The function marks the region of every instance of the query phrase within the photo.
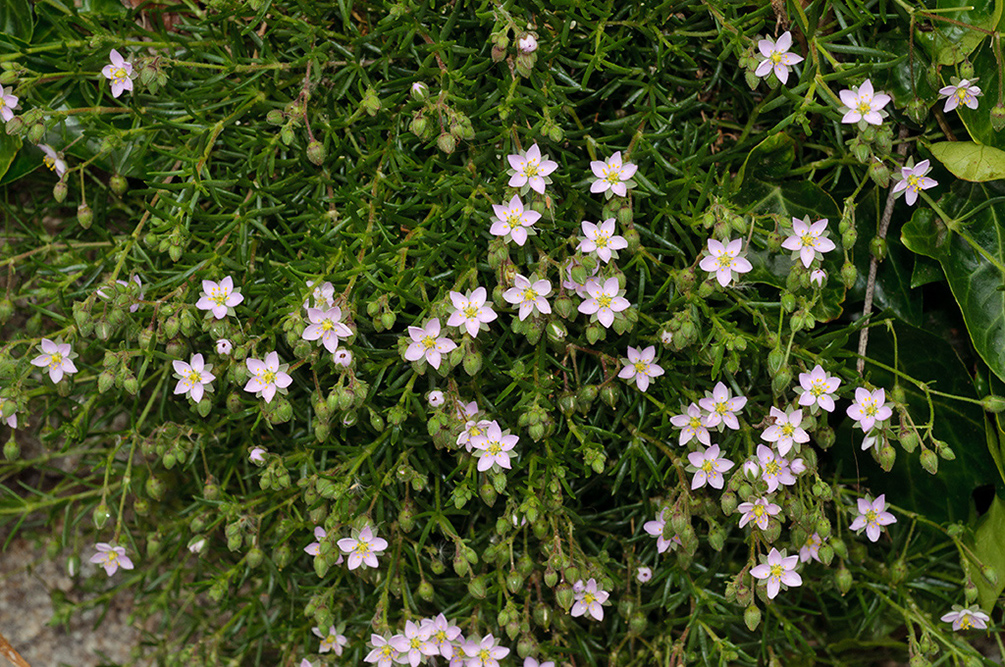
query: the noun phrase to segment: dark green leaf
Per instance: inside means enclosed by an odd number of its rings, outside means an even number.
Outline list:
[[[20,137],[12,137],[0,131],[0,179],[4,176],[17,155],[22,144]]]
[[[34,26],[33,21],[31,3],[27,0],[4,0],[0,5],[0,35],[10,36],[26,43],[31,41]]]
[[[1005,151],[972,142],[956,141],[934,143],[930,148],[934,157],[942,163],[948,170],[961,179],[973,182],[983,182],[992,180],[1005,179]]]
[[[956,23],[938,21],[933,23],[937,29],[930,31],[919,31],[916,36],[916,42],[926,48],[927,52],[941,65],[953,65],[966,59],[986,38],[986,34],[974,30],[968,26],[987,29],[994,29],[1002,15],[1003,0],[975,0],[966,4],[964,10],[952,12],[940,12],[939,16],[951,19]],[[937,0],[935,8],[946,9],[963,6],[955,0]]]
[[[973,550],[983,565],[993,567],[998,574],[998,580],[993,584],[976,571],[973,575],[973,579],[978,589],[978,595],[982,609],[991,610],[1005,586],[1005,549],[1005,542],[1002,538],[1005,533],[1005,503],[996,494],[989,509],[977,522],[974,532]]]

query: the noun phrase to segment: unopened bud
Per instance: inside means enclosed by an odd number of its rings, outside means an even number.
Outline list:
[[[923,467],[931,474],[935,475],[938,471],[938,456],[931,450],[927,448],[924,448],[920,457],[920,461]]]
[[[870,252],[878,261],[882,262],[887,255],[888,250],[888,246],[885,239],[877,236],[870,241]]]
[[[744,620],[746,625],[751,632],[755,631],[759,625],[761,620],[761,612],[757,606],[752,604],[744,611]]]
[[[857,270],[855,266],[849,262],[844,264],[841,270],[841,278],[843,283],[847,289],[851,289],[855,284],[857,277]],[[850,247],[850,245],[846,244],[846,248]]]
[[[317,140],[313,140],[308,143],[306,150],[307,156],[310,162],[319,166],[325,161],[326,155],[326,150],[323,144]]]
[[[62,203],[66,199],[67,193],[67,186],[65,180],[59,180],[55,185],[53,189],[53,199],[58,203]]]
[[[422,82],[416,82],[412,84],[410,92],[412,98],[417,101],[422,102],[428,98],[429,92],[428,86]]]
[[[993,107],[990,113],[990,121],[993,128],[996,132],[1001,132],[1005,127],[1005,105],[999,103]]]
[[[444,131],[437,140],[437,144],[440,150],[449,155],[456,149],[456,139],[449,133]]]
[[[41,142],[44,136],[46,128],[43,123],[35,123],[29,128],[27,137],[30,142],[36,145]]]
[[[841,565],[835,574],[835,580],[838,588],[843,595],[848,593],[853,583],[853,577],[849,570],[845,567]]]
[[[114,174],[109,181],[109,186],[113,193],[120,196],[124,194],[128,189],[128,180],[120,174]]]

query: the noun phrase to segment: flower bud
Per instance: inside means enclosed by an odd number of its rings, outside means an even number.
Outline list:
[[[92,514],[92,520],[96,529],[100,530],[105,526],[110,516],[109,507],[102,501],[94,510]]]
[[[882,469],[886,472],[890,472],[894,464],[896,457],[896,453],[894,449],[891,445],[887,444],[880,448],[877,455],[878,461]]]
[[[273,109],[268,112],[266,118],[267,122],[272,125],[277,126],[283,125],[285,121],[284,115],[282,111],[277,109]]]
[[[857,270],[855,266],[849,262],[846,262],[841,269],[841,278],[846,289],[851,289],[855,284],[857,277]],[[846,248],[851,247],[851,245],[845,244]]]
[[[1005,408],[1005,397],[994,395],[989,395],[981,399],[981,404],[984,409],[989,412],[996,413],[1002,412]]]
[[[365,94],[361,103],[362,108],[371,116],[375,116],[381,108],[381,103],[374,90],[370,89]]]
[[[53,199],[58,203],[62,203],[66,199],[67,193],[67,186],[65,180],[59,180],[53,188]]]
[[[1000,102],[992,108],[990,115],[990,121],[993,128],[996,132],[1001,132],[1005,127],[1005,106]],[[8,134],[10,134],[9,128],[8,130]],[[8,128],[10,124],[8,123]]]
[[[938,468],[938,457],[934,452],[927,448],[923,448],[923,451],[921,452],[920,461],[922,465],[929,473],[934,475],[937,474]]]
[[[479,490],[479,494],[483,501],[490,507],[494,505],[498,495],[494,487],[489,483],[484,483]]]
[[[640,240],[639,233],[633,228],[629,228],[623,235],[628,244],[627,248],[628,252],[633,254],[637,252],[640,246]],[[633,212],[631,207],[627,205],[617,210],[616,218],[619,225],[626,226],[632,223],[633,219]]]
[[[570,584],[566,582],[562,582],[555,588],[556,600],[561,608],[568,612],[572,605],[574,597],[574,593]]]
[[[34,123],[29,129],[27,135],[27,139],[32,143],[37,145],[41,142],[44,136],[46,128],[45,128],[44,124],[39,122],[40,123]]]
[[[114,174],[109,181],[109,186],[113,193],[120,196],[124,194],[128,189],[128,180],[120,174]]]
[[[280,138],[283,143],[288,146],[294,141],[294,134],[292,129],[288,123],[280,129]]]
[[[873,161],[868,170],[868,174],[878,186],[885,189],[889,186],[890,178],[890,169],[883,163],[877,160]]]
[[[445,153],[449,155],[455,150],[456,144],[456,139],[449,133],[445,132],[441,133],[437,141],[438,148]]]
[[[853,579],[852,575],[848,569],[842,565],[838,569],[835,574],[835,581],[838,588],[841,592],[843,596],[848,593],[853,583]]]
[[[468,583],[468,591],[471,596],[477,599],[484,599],[487,594],[486,584],[484,578],[481,576],[477,576]]]
[[[9,461],[13,461],[19,458],[20,454],[20,448],[14,437],[13,432],[12,432],[11,436],[5,444],[3,450],[5,459]]]
[[[246,562],[250,568],[254,569],[260,566],[264,559],[264,553],[259,547],[253,547],[248,552],[246,556]]]
[[[316,140],[313,140],[308,143],[306,150],[306,154],[310,162],[318,166],[322,165],[324,163],[326,156],[326,150],[324,145],[320,142]]]
[[[425,101],[429,95],[429,90],[427,85],[422,82],[416,82],[411,85],[410,94],[413,100],[420,102]]]
[[[751,604],[744,612],[744,620],[746,625],[751,632],[755,631],[759,625],[761,620],[761,612],[755,604]]]
[[[152,476],[147,479],[145,486],[146,492],[149,497],[155,500],[159,500],[163,499],[166,489],[165,483],[155,476]],[[167,455],[166,453],[165,458],[166,460]]]
[[[875,237],[870,242],[870,252],[880,263],[884,260],[888,251],[887,241],[883,238]]]
[[[506,585],[511,594],[516,594],[521,590],[524,584],[524,576],[515,570],[511,570],[506,579]]]

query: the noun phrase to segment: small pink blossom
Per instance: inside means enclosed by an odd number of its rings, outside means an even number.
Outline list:
[[[591,274],[585,280],[583,284],[575,282],[572,277],[574,268],[582,265],[575,257],[570,257],[565,263],[562,268],[562,274],[564,277],[561,284],[565,290],[575,291],[578,296],[583,299],[589,298],[587,287],[593,278],[599,273],[600,265],[596,264],[593,269]]]
[[[139,301],[143,299],[142,283],[139,275],[133,275],[131,279],[131,283],[135,283],[138,296],[137,301],[129,306],[129,310],[132,314],[139,309],[140,305]],[[109,294],[104,287],[96,291],[97,295],[104,299],[109,299],[114,298],[114,294]],[[130,288],[130,281],[116,280],[116,285],[125,287],[127,292]]]
[[[913,167],[903,166],[899,175],[899,179],[892,190],[895,194],[905,191],[905,199],[908,205],[915,205],[920,192],[937,186],[939,182],[925,175],[931,170],[930,160],[924,160]]]
[[[373,648],[364,659],[365,662],[376,664],[376,667],[390,667],[397,662],[400,654],[394,647],[387,638],[380,636],[382,635],[372,634],[370,642]]]
[[[871,81],[866,79],[860,87],[839,91],[839,97],[843,104],[842,109],[844,113],[841,122],[847,124],[859,123],[860,121],[877,126],[881,125],[886,113],[881,111],[893,98],[882,92],[875,92]]]
[[[952,611],[940,617],[942,621],[951,623],[954,631],[973,629],[987,629],[987,623],[990,619],[989,615],[981,611],[977,608],[954,606]]]
[[[706,393],[706,397],[699,400],[698,405],[706,412],[705,427],[714,428],[722,424],[733,430],[739,430],[739,423],[735,413],[743,409],[747,402],[747,398],[739,395],[734,398],[724,383],[720,381],[715,386],[710,395]]]
[[[221,355],[229,355],[233,348],[231,342],[227,339],[218,339],[216,342],[216,352]]]
[[[514,286],[504,292],[503,297],[508,303],[515,305],[519,304],[519,319],[523,321],[535,311],[543,315],[552,313],[550,305],[545,298],[552,292],[551,283],[546,280],[534,280],[537,276],[533,273],[530,280],[518,274],[514,278]]]
[[[722,473],[731,469],[735,465],[732,461],[720,456],[720,449],[718,445],[712,445],[706,449],[688,453],[688,459],[691,465],[687,469],[694,472],[691,489],[694,490],[703,486],[707,483],[714,488],[722,490],[724,483]]]
[[[107,543],[98,543],[94,546],[98,552],[89,559],[91,563],[100,564],[105,570],[108,576],[112,576],[120,566],[126,570],[130,570],[134,569],[134,564],[126,554],[124,547],[118,546],[113,546]]]
[[[472,445],[474,441],[485,436],[487,430],[494,422],[482,419],[483,420],[468,419],[464,428],[457,437],[456,444],[459,446],[463,445],[469,453],[472,449]],[[474,413],[466,416],[471,417],[475,417]]]
[[[196,354],[191,359],[189,364],[175,359],[172,363],[175,373],[175,377],[179,380],[174,389],[173,394],[187,394],[197,403],[202,400],[207,385],[216,378],[211,372],[212,364],[204,364],[203,354]]]
[[[132,64],[124,59],[117,50],[112,49],[110,53],[110,64],[104,66],[102,73],[111,83],[111,90],[113,97],[117,98],[125,91],[133,91],[133,84],[132,80],[133,68]]]
[[[491,306],[486,304],[487,292],[484,287],[477,287],[466,295],[452,291],[448,294],[455,309],[448,319],[447,326],[459,327],[475,338],[479,331],[488,329],[487,324],[497,319],[497,315]]]
[[[319,647],[319,653],[334,652],[336,656],[341,656],[343,652],[343,648],[349,643],[346,637],[338,633],[336,628],[333,624],[325,635],[318,627],[312,628],[312,632],[322,640]]]
[[[652,572],[651,568],[643,566],[637,567],[636,576],[637,580],[641,583],[646,583],[651,580],[652,576]]]
[[[48,367],[49,378],[55,383],[60,382],[65,374],[71,374],[79,372],[72,360],[77,356],[72,350],[71,345],[67,343],[54,342],[44,337],[39,345],[42,354],[32,359],[30,363],[37,367]]]
[[[5,122],[10,121],[14,116],[13,110],[17,108],[19,104],[19,98],[11,94],[7,93],[2,85],[0,85],[0,118]]]
[[[797,482],[789,467],[789,462],[784,458],[778,455],[769,447],[762,445],[757,446],[757,455],[761,472],[761,478],[767,485],[768,493],[774,493],[780,485],[792,486]]]
[[[442,359],[442,355],[453,350],[458,346],[448,338],[440,336],[441,329],[439,318],[432,318],[422,327],[408,326],[408,334],[413,342],[408,345],[404,355],[406,361],[417,361],[424,358],[428,364],[435,369],[439,368]]]
[[[643,392],[647,390],[652,379],[664,375],[664,369],[654,362],[655,356],[655,346],[649,346],[643,349],[638,349],[628,345],[627,352],[627,358],[621,358],[624,366],[618,375],[619,378],[635,382],[638,389]]]
[[[880,424],[892,416],[892,409],[885,405],[885,390],[881,388],[871,392],[864,388],[860,387],[855,390],[855,402],[847,408],[847,415],[856,422],[859,427],[867,434],[878,424]]]
[[[461,632],[460,628],[447,619],[441,612],[434,618],[422,620],[422,625],[429,631],[428,641],[434,645],[442,656],[449,660],[455,656],[454,642],[461,636]]]
[[[278,354],[273,350],[267,354],[264,361],[253,358],[246,359],[246,367],[253,377],[245,385],[244,390],[256,394],[256,396],[265,398],[266,403],[270,403],[277,391],[282,394],[287,393],[286,388],[292,384],[292,377],[286,373],[289,364],[280,364]]]
[[[810,223],[808,215],[802,220],[792,217],[793,234],[785,239],[782,244],[783,248],[797,253],[804,267],[808,268],[816,258],[822,259],[824,253],[833,251],[836,247],[833,241],[826,237],[826,229],[828,222],[826,218]]]
[[[799,373],[799,382],[802,389],[798,402],[802,406],[808,407],[817,406],[828,412],[833,412],[835,408],[833,395],[842,383],[839,378],[830,375],[818,364],[808,373]]]
[[[524,153],[508,155],[507,159],[512,169],[510,179],[508,183],[509,187],[521,188],[527,185],[540,194],[544,194],[546,185],[551,182],[547,177],[558,168],[558,163],[542,156],[539,146],[535,143]],[[536,49],[536,42],[533,37],[528,35]]]
[[[324,310],[317,308],[308,308],[307,312],[310,323],[303,331],[302,338],[308,341],[320,340],[328,352],[334,353],[338,346],[340,338],[349,338],[353,333],[342,321],[342,310],[337,306]]]
[[[819,533],[815,532],[809,536],[800,550],[799,555],[800,562],[808,562],[812,559],[818,562],[822,562],[819,556],[819,550],[823,543]]]
[[[311,297],[304,301],[303,308],[306,310],[312,307],[309,299],[312,298],[314,302],[313,307],[322,310],[328,310],[334,306],[334,287],[332,283],[327,281],[316,286],[314,281],[310,280],[306,283],[308,287],[313,287]]]
[[[752,521],[762,530],[766,530],[768,527],[769,518],[778,514],[781,510],[780,506],[770,502],[767,498],[760,498],[753,502],[745,502],[738,505],[737,510],[743,513],[738,526],[742,528],[748,523]]]
[[[657,547],[658,553],[663,553],[669,549],[673,550],[682,543],[679,537],[676,535],[669,539],[664,536],[667,519],[670,509],[664,507],[657,515],[655,519],[645,523],[643,527],[646,533],[657,538]]]
[[[317,557],[320,553],[320,541],[326,538],[327,534],[324,528],[317,526],[314,529],[314,536],[316,541],[311,543],[304,548],[304,551],[308,554]]]
[[[244,298],[240,292],[234,289],[232,277],[228,276],[218,283],[207,279],[202,281],[203,292],[196,304],[197,309],[210,311],[217,320],[221,319],[233,313],[233,308],[243,302]]]
[[[249,455],[249,459],[253,462],[257,464],[261,464],[265,462],[265,455],[268,451],[263,448],[259,447],[254,447],[251,451]]]
[[[390,640],[391,645],[401,654],[397,660],[403,664],[407,663],[413,667],[417,667],[423,661],[425,656],[440,655],[439,648],[429,641],[430,631],[429,627],[410,621],[406,621],[404,633],[393,636]]]
[[[810,274],[810,283],[815,284],[818,288],[822,288],[827,277],[827,273],[821,269],[814,269]]]
[[[481,435],[471,438],[470,442],[472,447],[480,451],[477,467],[480,472],[488,471],[495,463],[502,468],[511,469],[510,453],[519,440],[518,436],[510,434],[508,430],[503,432],[497,422],[492,421]]]
[[[767,77],[773,71],[781,84],[786,85],[789,72],[792,66],[803,61],[803,57],[789,52],[793,42],[790,31],[786,31],[776,41],[766,38],[758,41],[758,49],[763,58],[754,72],[757,77]]]
[[[751,568],[750,575],[760,580],[767,580],[767,591],[769,599],[775,598],[782,586],[789,587],[801,586],[802,582],[800,575],[794,571],[798,561],[798,556],[785,556],[773,547],[767,556],[761,564]]]
[[[498,641],[490,633],[482,638],[480,642],[470,641],[465,644],[464,651],[468,657],[465,663],[466,667],[499,667],[499,661],[504,658],[510,653],[510,649],[498,645]]]
[[[438,390],[430,391],[427,397],[427,401],[431,407],[437,408],[443,405],[445,401],[445,398],[443,392]]]
[[[885,494],[881,494],[875,500],[871,502],[864,498],[857,499],[858,515],[849,526],[849,530],[858,531],[865,527],[868,539],[872,542],[877,542],[882,532],[882,527],[895,523],[896,519],[892,513],[886,511]]]
[[[768,427],[761,435],[761,439],[774,444],[780,455],[785,456],[795,445],[798,452],[798,446],[809,441],[809,436],[805,430],[801,428],[802,418],[802,409],[785,412],[773,406],[770,411],[770,417],[774,420],[774,424]]]
[[[576,249],[582,252],[595,254],[602,262],[607,263],[613,258],[618,258],[618,250],[625,249],[628,245],[625,238],[615,234],[615,218],[608,218],[597,225],[584,220],[581,224],[584,235]]]
[[[629,187],[634,187],[634,183],[631,179],[637,171],[637,165],[622,161],[621,151],[617,151],[605,161],[591,161],[590,166],[596,179],[591,186],[591,193],[609,192],[624,198]]]
[[[630,307],[630,302],[622,296],[625,291],[620,289],[617,277],[610,277],[601,286],[598,281],[588,281],[586,288],[590,298],[582,302],[578,308],[579,312],[589,315],[595,315],[597,320],[607,329],[614,323],[616,313],[622,312]]]
[[[523,204],[518,195],[514,195],[508,204],[502,205],[493,205],[495,217],[490,228],[490,233],[495,236],[501,237],[506,240],[511,240],[519,246],[523,246],[527,239],[530,230],[537,221],[541,218],[541,214],[531,209],[525,209]]]
[[[350,570],[354,570],[362,564],[374,569],[379,566],[377,558],[388,546],[388,542],[384,539],[376,536],[371,527],[367,526],[359,531],[353,531],[354,537],[340,539],[337,543],[340,550],[348,556],[347,565]]]
[[[46,167],[54,172],[61,179],[67,170],[67,164],[63,158],[62,153],[58,153],[46,144],[38,144],[38,148],[44,153],[43,163]]]
[[[538,46],[536,38],[530,34],[526,34],[518,40],[518,48],[521,53],[526,54],[530,54],[537,50]]]
[[[728,240],[725,245],[716,239],[710,238],[707,242],[708,254],[699,263],[700,268],[709,273],[714,273],[717,280],[722,287],[728,286],[733,279],[733,273],[740,274],[751,271],[753,267],[747,259],[739,256],[742,249],[742,239]]]
[[[977,98],[983,93],[978,86],[972,85],[976,80],[971,81],[966,79],[962,79],[956,84],[943,87],[939,91],[939,95],[947,98],[944,107],[944,112],[947,113],[962,104],[972,109],[977,109],[979,104]],[[2,95],[2,88],[0,88],[0,95]]]
[[[352,353],[348,350],[343,348],[336,351],[333,356],[333,360],[336,365],[347,368],[352,364]]]
[[[602,605],[607,602],[610,594],[600,589],[594,577],[585,582],[577,581],[575,596],[576,600],[571,609],[570,614],[574,617],[582,616],[588,613],[598,621],[603,620],[604,614]]]
[[[707,446],[710,445],[710,436],[704,422],[704,416],[700,408],[695,403],[691,403],[683,414],[673,416],[670,420],[672,425],[681,430],[678,445],[682,446],[688,443],[692,438],[696,438],[699,442]]]

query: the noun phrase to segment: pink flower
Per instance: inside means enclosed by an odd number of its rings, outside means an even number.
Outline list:
[[[658,553],[663,553],[669,549],[672,550],[681,544],[680,538],[675,535],[672,539],[667,539],[664,535],[665,527],[669,508],[665,508],[657,514],[656,519],[645,523],[643,527],[646,533],[657,538],[657,545]]]
[[[430,619],[423,619],[422,624],[428,631],[428,641],[434,645],[442,656],[449,660],[454,656],[454,643],[461,634],[460,628],[448,621],[444,615],[441,613],[434,618]]]
[[[334,306],[326,310],[315,308],[308,308],[307,312],[310,323],[303,331],[302,338],[308,341],[320,340],[328,352],[334,353],[338,346],[339,338],[346,338],[352,335],[351,330],[341,321],[342,313],[340,307]]]
[[[591,161],[590,166],[596,179],[591,186],[591,193],[599,193],[608,191],[620,197],[626,196],[627,188],[635,186],[631,179],[637,171],[637,165],[630,163],[623,163],[620,150],[605,161]]]
[[[317,557],[320,553],[320,541],[327,537],[326,531],[321,526],[316,526],[314,530],[315,542],[311,543],[304,548],[304,551],[310,555]]]
[[[352,354],[350,351],[343,348],[336,351],[333,356],[333,360],[336,365],[347,368],[352,364]]]
[[[270,403],[277,391],[282,394],[287,393],[285,388],[292,384],[292,377],[285,372],[288,368],[288,364],[280,364],[278,354],[274,351],[267,353],[264,361],[252,358],[246,359],[246,367],[253,377],[245,385],[244,390],[265,398],[266,403]]]
[[[859,514],[849,526],[850,530],[859,531],[865,527],[868,539],[872,542],[877,542],[882,532],[882,527],[896,523],[896,518],[889,512],[885,511],[885,494],[881,494],[872,502],[862,498],[857,499],[858,510]]]
[[[348,555],[347,563],[349,570],[354,570],[362,564],[372,568],[378,567],[377,556],[388,547],[388,542],[382,538],[376,536],[370,527],[366,526],[360,532],[353,531],[354,537],[340,539],[337,543],[341,550]]]
[[[774,424],[768,427],[761,435],[761,439],[773,443],[777,447],[779,454],[785,457],[795,444],[802,444],[809,441],[809,435],[801,428],[802,418],[802,410],[796,410],[789,412],[784,412],[773,406],[770,411],[770,417],[774,420]]]
[[[733,430],[739,430],[739,424],[735,413],[743,409],[747,401],[746,397],[740,396],[732,397],[729,389],[720,381],[715,386],[711,394],[699,400],[698,404],[706,412],[705,427],[714,428],[721,423]]]
[[[834,250],[836,246],[826,235],[827,219],[821,219],[811,224],[807,215],[802,221],[794,217],[792,219],[794,233],[783,241],[782,247],[788,250],[799,253],[800,260],[807,269],[816,258],[822,258],[824,253]]]
[[[591,282],[592,278],[598,274],[600,268],[599,264],[595,265],[590,276],[586,278],[583,284],[575,282],[572,277],[574,268],[582,265],[575,257],[571,257],[563,264],[562,271],[563,279],[561,284],[564,289],[574,291],[580,298],[584,299],[588,298],[587,285]]]
[[[508,303],[515,305],[519,304],[519,319],[523,321],[536,310],[541,314],[549,314],[553,311],[545,298],[551,293],[551,283],[546,280],[531,280],[537,277],[533,273],[530,280],[518,274],[514,278],[514,286],[504,292],[503,297]]]
[[[314,301],[314,307],[323,310],[327,310],[334,306],[334,287],[332,283],[327,281],[321,284],[316,286],[314,281],[307,281],[307,287],[313,287],[311,297]],[[309,298],[302,303],[305,310],[311,307]]]
[[[514,195],[508,205],[493,205],[493,210],[495,214],[490,230],[492,235],[508,239],[521,246],[526,242],[528,235],[528,230],[541,218],[541,214],[533,210],[524,210],[524,206],[518,195]]]
[[[630,381],[634,380],[638,389],[643,392],[647,390],[652,378],[664,375],[664,369],[654,362],[655,354],[655,346],[649,346],[641,350],[628,345],[627,352],[627,358],[622,358],[623,367],[617,377]]]
[[[365,662],[375,663],[377,667],[391,667],[399,658],[399,652],[386,638],[376,634],[372,634],[370,642],[373,647],[369,654],[364,658]]]
[[[264,456],[267,452],[264,448],[258,447],[254,447],[251,451],[249,455],[249,459],[256,464],[260,464],[265,462],[265,456]]]
[[[110,53],[110,64],[106,65],[102,70],[102,74],[111,81],[111,89],[113,97],[117,98],[126,90],[133,91],[133,83],[131,78],[133,71],[133,66],[122,57],[117,50],[112,49]]]
[[[908,205],[915,205],[920,191],[932,188],[939,184],[936,180],[926,176],[930,169],[930,160],[924,160],[913,167],[905,166],[901,167],[901,173],[898,181],[893,187],[893,192],[898,193],[906,190],[905,199]]]
[[[19,98],[6,92],[1,84],[0,86],[0,117],[5,122],[10,121],[14,116],[13,110],[18,107]]]
[[[803,61],[804,57],[788,52],[792,45],[791,33],[786,31],[776,41],[766,38],[758,41],[758,49],[764,58],[756,68],[755,73],[757,77],[767,77],[773,71],[781,84],[786,85],[790,67]]]
[[[809,536],[800,550],[799,555],[800,562],[808,562],[812,559],[821,562],[819,555],[819,549],[822,545],[822,539],[818,533],[815,532]]]
[[[482,472],[489,470],[494,464],[498,464],[501,468],[510,469],[511,465],[509,452],[513,449],[519,440],[518,436],[510,434],[508,430],[503,432],[497,422],[491,421],[483,434],[471,439],[471,446],[481,451],[476,468]]]
[[[976,608],[954,606],[952,611],[940,617],[942,621],[952,623],[954,631],[973,629],[987,629],[987,623],[990,619],[989,615]]]
[[[769,493],[775,492],[780,484],[790,486],[795,484],[796,480],[789,467],[789,463],[786,459],[776,455],[772,449],[763,445],[758,445],[757,452],[762,479],[767,485],[767,489]]]
[[[89,559],[91,563],[100,564],[105,570],[108,576],[112,576],[120,566],[126,570],[130,570],[134,569],[134,565],[128,556],[125,555],[125,549],[120,546],[113,546],[107,543],[97,543],[95,546],[98,552]]]
[[[750,569],[751,575],[760,580],[767,580],[767,591],[769,599],[775,598],[783,585],[787,588],[801,585],[802,581],[800,575],[794,571],[798,561],[798,556],[784,556],[772,547],[764,562]]]
[[[229,355],[233,349],[230,341],[226,339],[218,339],[216,342],[216,350],[218,354],[223,355]]]
[[[343,652],[343,647],[347,645],[348,641],[346,637],[338,633],[336,628],[333,624],[329,629],[327,634],[322,633],[318,627],[312,628],[312,632],[322,640],[319,647],[319,653],[324,653],[332,651],[338,656],[341,656]]]
[[[962,79],[956,84],[943,87],[939,91],[939,95],[947,97],[944,109],[945,114],[956,108],[960,103],[972,109],[977,109],[979,104],[977,99],[982,93],[981,89],[973,84],[977,80],[971,81],[966,79]],[[0,104],[0,111],[3,110],[1,102]],[[2,95],[2,88],[0,88],[0,95]]]
[[[67,165],[61,154],[63,153],[58,153],[49,146],[45,144],[39,144],[38,147],[44,153],[43,162],[46,167],[55,172],[58,177],[61,179],[67,170]]]
[[[701,410],[695,403],[691,403],[683,414],[673,416],[670,420],[673,426],[681,429],[679,443],[680,447],[686,444],[694,437],[701,443],[707,446],[710,445],[710,438],[709,433],[704,423],[704,417]]]
[[[810,282],[814,284],[819,288],[822,288],[826,279],[827,275],[825,271],[821,269],[814,269],[810,274]]]
[[[818,363],[809,373],[799,373],[799,380],[802,390],[799,399],[799,405],[809,407],[816,405],[828,412],[833,412],[835,405],[832,395],[837,390],[841,383],[839,378],[828,375]]]
[[[243,302],[244,298],[240,292],[234,289],[232,277],[228,276],[218,283],[208,280],[202,280],[203,291],[196,305],[198,309],[211,311],[215,319],[221,319],[229,314],[233,314],[233,308]]]
[[[597,320],[608,329],[614,322],[615,314],[623,311],[629,308],[631,304],[621,295],[625,292],[620,289],[618,279],[612,276],[606,280],[602,287],[597,280],[588,281],[586,288],[590,298],[582,302],[578,308],[579,312],[590,315],[596,315]]]
[[[407,348],[404,355],[406,361],[417,361],[424,358],[428,364],[437,370],[441,362],[441,355],[456,349],[456,344],[448,338],[439,336],[441,330],[439,318],[432,318],[422,328],[412,326],[408,327],[408,333],[413,342]]]
[[[476,337],[481,329],[488,329],[487,324],[497,319],[497,315],[490,305],[486,305],[487,292],[484,287],[478,287],[466,295],[452,291],[448,294],[455,309],[448,319],[447,325],[458,327],[467,331],[472,337]]]
[[[484,437],[489,427],[496,422],[485,420],[478,420],[468,419],[464,428],[458,436],[456,442],[458,446],[464,445],[469,453],[472,449],[473,443],[478,439]]]
[[[518,48],[521,53],[526,54],[532,53],[537,50],[538,44],[536,38],[530,34],[526,34],[518,40]]]
[[[12,401],[0,398],[0,420],[6,423],[10,428],[15,429],[18,427],[18,423],[15,403]]]
[[[436,408],[441,406],[445,403],[445,398],[443,392],[438,390],[430,391],[427,397],[427,400],[430,406]]]
[[[48,367],[49,378],[55,383],[60,382],[64,375],[76,373],[77,369],[72,360],[76,355],[72,350],[70,344],[54,342],[44,337],[39,345],[42,354],[32,359],[30,363],[37,367]]]
[[[205,365],[202,354],[195,354],[188,363],[176,359],[172,363],[176,376],[179,380],[174,390],[173,394],[187,394],[197,403],[201,401],[205,390],[204,385],[208,385],[216,378],[210,371],[213,364]]]
[[[576,586],[578,589],[575,594],[576,600],[571,609],[570,615],[574,617],[582,616],[588,613],[596,620],[603,620],[604,614],[602,605],[609,599],[609,593],[599,589],[596,579],[592,578],[584,583],[580,580]]]
[[[417,667],[425,656],[439,655],[440,651],[434,644],[429,641],[430,629],[424,625],[418,625],[410,620],[406,622],[404,634],[395,635],[390,640],[391,645],[401,654],[398,659],[403,665],[405,661],[413,667]]]
[[[584,220],[581,224],[584,235],[576,249],[588,253],[594,253],[602,262],[607,263],[613,258],[617,258],[617,251],[628,247],[627,241],[621,235],[615,235],[615,218],[609,218],[597,225]]]
[[[740,504],[737,508],[743,515],[740,520],[739,527],[743,527],[748,523],[752,521],[762,530],[767,530],[769,518],[778,514],[781,510],[780,506],[770,502],[765,498],[761,498],[753,502],[745,502]]]
[[[892,416],[892,409],[885,405],[885,391],[881,388],[871,392],[864,388],[858,387],[855,393],[855,402],[847,408],[847,415],[856,422],[863,432],[869,433],[877,423],[881,423],[888,419]]]
[[[694,475],[691,486],[692,490],[702,487],[707,483],[717,489],[722,489],[724,484],[722,473],[731,469],[735,465],[732,461],[720,456],[720,449],[718,445],[712,445],[707,449],[689,453],[688,458],[690,463],[689,470],[693,467]]]
[[[722,287],[727,287],[733,278],[733,273],[740,274],[751,271],[753,267],[747,259],[739,256],[742,248],[742,239],[728,240],[725,245],[717,240],[710,238],[707,242],[708,254],[699,263],[699,267],[706,272],[715,274],[717,280]]]
[[[466,663],[466,667],[498,667],[500,659],[504,658],[510,653],[510,649],[498,645],[498,641],[490,634],[482,638],[480,642],[469,641],[465,646],[464,651],[468,657]]]
[[[540,194],[544,194],[546,184],[550,183],[550,179],[545,178],[559,168],[557,163],[546,158],[542,159],[542,154],[536,142],[526,153],[508,155],[507,159],[512,169],[512,175],[508,183],[509,187],[521,188],[526,185]],[[531,36],[527,36],[533,41],[534,48],[536,48],[536,43]]]
[[[878,126],[882,124],[885,113],[880,111],[893,99],[888,95],[882,92],[875,93],[870,80],[865,80],[860,87],[840,91],[839,96],[843,104],[845,112],[841,122],[848,124],[864,121],[869,124]]]

